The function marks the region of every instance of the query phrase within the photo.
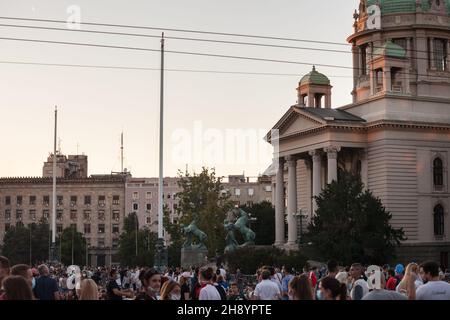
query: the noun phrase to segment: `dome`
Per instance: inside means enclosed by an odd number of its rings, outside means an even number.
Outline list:
[[[405,13],[416,13],[416,4],[417,0],[367,0],[367,7],[373,5],[380,4],[382,14]],[[427,0],[421,0],[421,6],[423,11],[426,12],[431,9],[431,3]],[[447,12],[450,16],[450,0],[441,0],[447,8]]]
[[[318,85],[330,85],[330,81],[327,76],[316,71],[315,65],[314,67],[313,65],[313,70],[302,78],[299,83],[300,86],[307,84]]]
[[[385,56],[397,58],[406,58],[407,56],[406,51],[402,46],[398,45],[391,41],[393,40],[388,40],[384,45],[374,50],[373,55],[376,56]]]

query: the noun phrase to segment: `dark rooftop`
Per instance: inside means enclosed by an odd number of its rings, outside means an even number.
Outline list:
[[[328,121],[333,121],[362,122],[366,122],[365,120],[359,117],[342,110],[333,109],[327,108],[319,108],[303,107],[299,107],[297,108],[301,110]]]

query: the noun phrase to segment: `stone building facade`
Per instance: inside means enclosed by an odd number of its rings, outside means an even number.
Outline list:
[[[82,233],[87,240],[88,248],[88,262],[93,265],[110,265],[110,263],[117,263],[117,252],[119,235],[123,227],[125,196],[125,185],[124,178],[116,176],[98,176],[94,178],[69,179],[57,178],[56,233],[61,233],[63,229],[75,225],[78,232]],[[5,233],[11,226],[26,225],[39,222],[43,218],[51,222],[52,206],[52,178],[1,178],[0,183],[0,241],[2,241]]]
[[[339,171],[344,170],[359,173],[366,187],[379,197],[393,217],[391,223],[396,228],[402,227],[406,233],[407,239],[397,250],[398,260],[404,262],[431,259],[438,261],[444,269],[449,266],[450,238],[450,192],[449,188],[450,130],[450,1],[398,0],[362,1],[355,14],[354,33],[348,38],[353,54],[353,103],[336,109],[330,108],[331,84],[327,77],[315,69],[300,80],[297,104],[292,106],[267,135],[266,139],[277,147],[273,164],[276,210],[276,245],[281,246],[295,245],[298,230],[296,216],[300,209],[310,220],[315,211],[316,205],[312,197],[319,194],[325,185],[338,178]],[[285,220],[288,221],[287,240],[285,236]]]

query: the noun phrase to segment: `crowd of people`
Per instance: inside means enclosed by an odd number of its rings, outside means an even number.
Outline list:
[[[330,260],[324,268],[305,266],[301,272],[289,266],[278,268],[270,266],[262,266],[253,277],[245,277],[238,268],[232,275],[221,264],[214,268],[208,267],[184,269],[180,268],[168,269],[162,273],[153,268],[77,268],[42,264],[36,267],[20,264],[11,266],[7,258],[0,255],[0,300],[185,300],[365,300],[450,300],[450,287],[448,269],[444,274],[436,262],[430,261],[421,264],[411,263],[405,267],[400,264],[391,269],[389,265],[379,266],[366,266],[356,263],[348,267],[340,267],[336,261]]]

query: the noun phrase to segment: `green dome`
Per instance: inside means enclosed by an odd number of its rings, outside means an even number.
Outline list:
[[[330,85],[330,80],[325,75],[320,73],[316,71],[315,66],[313,66],[313,70],[302,78],[300,81],[299,85],[301,86],[306,84],[321,85]]]
[[[400,46],[391,41],[393,40],[388,40],[384,45],[374,50],[373,55],[376,56],[385,56],[397,58],[405,58],[407,57],[406,50]]]
[[[382,14],[403,13],[416,13],[416,0],[367,0],[367,7],[380,3]],[[421,0],[422,11],[427,12],[431,7],[430,2],[427,0]],[[441,0],[447,8],[447,13],[450,14],[450,0]]]

